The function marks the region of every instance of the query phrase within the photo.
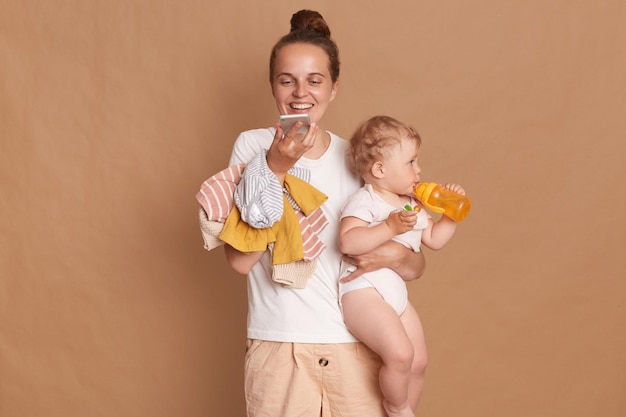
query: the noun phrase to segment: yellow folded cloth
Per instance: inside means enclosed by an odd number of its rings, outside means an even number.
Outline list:
[[[274,265],[283,264],[304,259],[302,234],[298,219],[293,208],[284,194],[283,196],[283,214],[280,220],[270,228],[257,229],[242,221],[238,209],[234,205],[219,236],[220,239],[241,252],[265,251],[269,243],[274,243],[272,254],[272,261]],[[299,206],[304,214],[308,215],[318,208],[327,200],[327,196],[308,183],[290,174],[286,174],[284,183],[285,187],[295,203]]]

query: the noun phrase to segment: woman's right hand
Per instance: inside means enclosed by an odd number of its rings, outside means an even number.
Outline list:
[[[287,172],[306,152],[313,148],[317,135],[318,129],[318,125],[313,122],[305,134],[298,134],[297,130],[302,126],[302,122],[297,122],[285,133],[278,122],[276,125],[276,132],[272,144],[266,154],[268,167],[272,170],[282,183]]]

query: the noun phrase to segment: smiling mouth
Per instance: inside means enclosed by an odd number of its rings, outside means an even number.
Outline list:
[[[308,110],[310,110],[313,106],[313,105],[309,103],[303,104],[293,103],[289,105],[291,109],[299,111]]]

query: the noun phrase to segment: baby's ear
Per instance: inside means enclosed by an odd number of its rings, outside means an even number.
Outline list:
[[[382,162],[381,161],[377,161],[372,165],[371,169],[371,173],[375,178],[379,179],[384,178],[384,174],[385,174],[384,170],[384,166]]]

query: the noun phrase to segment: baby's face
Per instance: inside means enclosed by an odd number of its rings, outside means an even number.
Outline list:
[[[391,149],[384,161],[385,177],[385,182],[388,189],[399,195],[410,195],[419,182],[421,170],[418,164],[419,146],[416,140],[403,137],[400,142]]]

